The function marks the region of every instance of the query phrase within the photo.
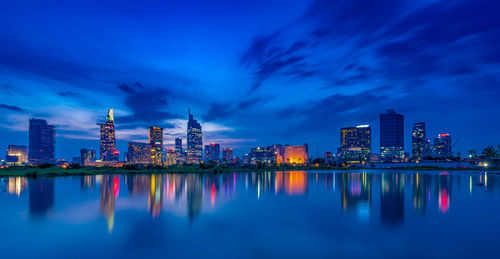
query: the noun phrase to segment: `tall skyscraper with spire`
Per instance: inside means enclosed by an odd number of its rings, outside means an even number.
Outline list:
[[[193,115],[188,110],[189,119],[187,125],[187,155],[186,159],[188,164],[197,164],[201,162],[203,158],[202,128],[201,125],[197,120],[194,120]]]
[[[100,160],[105,161],[118,161],[119,153],[116,149],[115,131],[114,120],[113,109],[109,109],[108,114],[106,118],[106,122],[103,124],[96,124],[100,126]]]

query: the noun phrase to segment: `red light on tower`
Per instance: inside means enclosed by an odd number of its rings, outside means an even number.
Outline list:
[[[116,151],[113,151],[114,156],[115,155],[119,155],[119,151],[118,150],[114,150]]]

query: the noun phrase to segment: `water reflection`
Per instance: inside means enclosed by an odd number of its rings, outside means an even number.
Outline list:
[[[236,199],[236,194],[240,193],[252,200],[270,199],[313,195],[311,200],[331,197],[337,200],[338,205],[332,205],[348,216],[353,215],[355,220],[378,222],[385,226],[397,227],[405,222],[405,206],[410,206],[407,211],[413,210],[415,215],[426,216],[431,209],[446,215],[453,207],[452,190],[465,192],[468,198],[476,192],[493,193],[499,183],[496,175],[460,173],[455,174],[407,172],[403,173],[389,172],[372,173],[368,172],[334,172],[310,173],[298,171],[290,172],[277,172],[210,174],[172,174],[83,176],[78,179],[82,195],[88,195],[98,191],[99,197],[99,213],[106,219],[108,232],[112,233],[115,226],[115,213],[117,200],[125,204],[135,201],[140,201],[149,217],[156,219],[163,214],[176,214],[186,218],[187,222],[192,222],[205,212],[215,211]],[[9,177],[2,179],[2,191],[13,197],[20,197],[25,191],[29,192],[29,215],[33,218],[43,219],[53,211],[55,206],[55,181],[65,178],[40,178]],[[126,191],[120,194],[120,187]]]

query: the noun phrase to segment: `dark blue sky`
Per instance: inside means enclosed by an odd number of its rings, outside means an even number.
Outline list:
[[[339,146],[339,127],[369,124],[373,127],[373,149],[378,152],[378,115],[391,107],[405,115],[406,149],[410,150],[412,123],[426,121],[429,136],[441,132],[450,132],[455,140],[460,139],[454,151],[478,150],[489,144],[500,144],[500,1],[462,1],[306,0],[268,1],[22,1],[0,2],[0,157],[8,144],[28,144],[28,118],[33,117],[46,119],[57,126],[57,156],[69,158],[77,155],[81,147],[98,147],[98,128],[94,123],[105,120],[107,108],[115,108],[119,149],[124,151],[129,140],[146,140],[149,125],[165,126],[165,142],[170,145],[178,135],[185,139],[188,106],[203,125],[205,142],[216,142],[235,147],[240,154],[257,145],[309,143],[313,156],[326,150],[335,151]]]

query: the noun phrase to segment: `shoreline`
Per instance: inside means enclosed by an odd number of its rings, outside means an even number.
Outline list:
[[[191,173],[204,174],[219,174],[239,172],[256,172],[279,171],[348,171],[372,170],[395,171],[399,170],[412,171],[440,171],[463,172],[484,172],[500,174],[500,168],[493,168],[489,169],[479,168],[450,168],[428,167],[412,167],[390,168],[353,168],[331,167],[267,167],[263,168],[251,167],[225,168],[221,167],[207,168],[191,167],[186,166],[182,167],[156,168],[136,168],[132,169],[112,167],[95,167],[67,168],[51,167],[47,168],[29,167],[12,167],[0,169],[0,177],[12,177],[19,176],[35,178],[39,176],[49,177],[70,176],[102,175],[107,174],[164,174],[168,173],[185,174]]]

